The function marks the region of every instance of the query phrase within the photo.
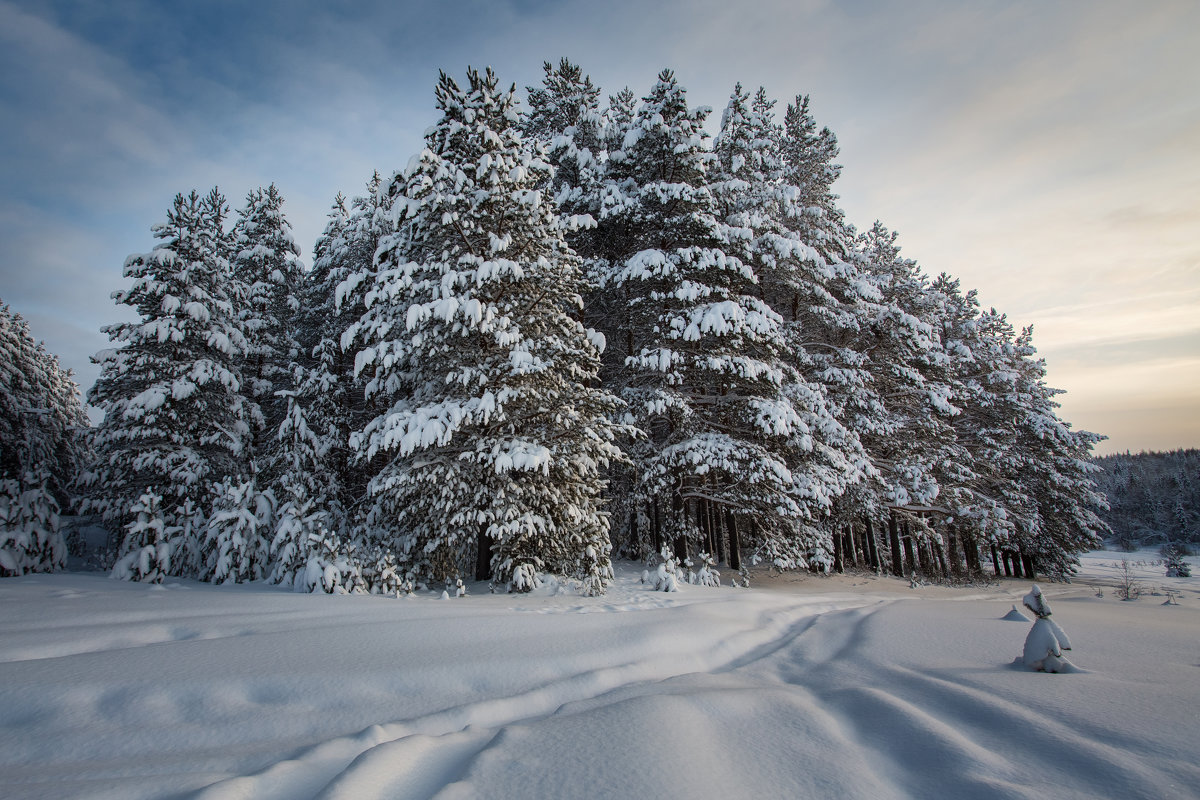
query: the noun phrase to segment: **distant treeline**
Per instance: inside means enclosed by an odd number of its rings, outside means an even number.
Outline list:
[[[1097,475],[1097,486],[1108,495],[1110,509],[1105,516],[1113,532],[1113,542],[1124,547],[1150,546],[1171,543],[1200,544],[1200,449],[1181,449],[1169,452],[1124,453],[1097,458],[1096,462],[1103,471]]]

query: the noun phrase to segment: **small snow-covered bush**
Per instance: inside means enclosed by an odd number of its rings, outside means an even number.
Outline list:
[[[579,589],[580,594],[591,597],[603,596],[606,592],[606,586],[612,579],[614,575],[611,563],[606,550],[603,554],[604,558],[600,558],[601,554],[595,545],[589,545],[585,548],[582,580]]]
[[[381,547],[372,546],[361,560],[361,579],[369,593],[397,597],[411,593],[411,583],[401,573],[401,568],[395,554]]]
[[[664,545],[660,553],[662,561],[654,572],[649,574],[649,579],[653,582],[655,591],[672,592],[679,591],[679,587],[682,580],[681,570],[669,545]]]
[[[1037,617],[1025,641],[1022,658],[1023,664],[1034,670],[1055,673],[1070,670],[1072,666],[1063,655],[1063,651],[1072,649],[1070,640],[1062,629],[1050,619],[1051,610],[1039,587],[1035,583],[1029,592],[1023,599],[1023,604]]]
[[[169,534],[161,507],[161,496],[152,489],[147,489],[130,509],[136,517],[126,526],[126,532],[122,548],[123,554],[114,565],[111,575],[113,579],[157,583],[161,583],[164,577],[170,574],[172,549]]]
[[[293,580],[293,589],[298,592],[322,592],[330,594],[342,594],[366,592],[365,584],[360,563],[353,547],[343,545],[339,538],[323,530],[318,532],[310,533],[306,548],[309,555],[303,569],[296,573]]]
[[[206,555],[200,578],[219,584],[255,580],[264,578],[269,560],[270,541],[267,537],[275,510],[274,496],[269,492],[260,492],[253,480],[223,483],[218,486],[216,507],[208,523],[202,547]]]
[[[28,488],[23,489],[17,480],[0,480],[0,575],[12,576],[35,572],[49,572],[63,567],[68,549],[59,530],[59,506],[43,481],[36,481],[32,475],[27,475],[26,481]]]
[[[1166,577],[1191,577],[1191,567],[1186,561],[1187,547],[1170,544],[1163,547],[1160,552],[1164,556],[1166,569]]]
[[[535,565],[530,563],[523,563],[516,566],[512,571],[512,575],[508,583],[508,591],[516,593],[524,593],[532,591],[538,588],[542,585],[541,577]]]
[[[688,583],[695,585],[716,587],[721,585],[720,572],[715,569],[715,561],[709,554],[701,552],[698,557],[700,562],[700,569],[696,571],[691,570],[693,563],[691,559],[687,559],[685,563],[688,568]]]

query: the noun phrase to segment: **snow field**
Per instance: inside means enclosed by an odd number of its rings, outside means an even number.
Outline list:
[[[35,575],[0,582],[0,724],[0,795],[13,798],[198,796],[206,798],[727,797],[1200,797],[1200,727],[1193,707],[1200,681],[1196,633],[1200,620],[1200,589],[1184,585],[1178,606],[1150,593],[1128,604],[1092,587],[1105,579],[1087,559],[1084,577],[1072,584],[1042,584],[1058,622],[1071,637],[1076,675],[1039,675],[1014,664],[1031,623],[1001,619],[1029,588],[1027,580],[958,590],[866,576],[757,578],[754,589],[686,587],[676,595],[650,592],[636,582],[641,570],[623,564],[608,596],[588,600],[552,584],[534,596],[486,595],[478,585],[466,599],[300,595],[257,584],[219,588],[185,581],[159,589],[86,574]]]

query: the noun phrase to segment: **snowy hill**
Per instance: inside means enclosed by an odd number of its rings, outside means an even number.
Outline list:
[[[962,589],[922,587],[874,576],[758,575],[751,590],[687,586],[675,595],[646,591],[633,565],[621,565],[608,596],[590,599],[554,585],[526,596],[474,594],[462,598],[299,595],[260,584],[218,588],[185,580],[154,587],[86,574],[34,575],[0,581],[0,793],[7,798],[200,796],[206,798],[722,797],[854,798],[1015,797],[1200,798],[1200,723],[1193,707],[1200,690],[1200,580],[1165,579],[1151,554],[1091,553],[1075,584],[1044,584],[1058,623],[1072,636],[1075,675],[1036,674],[1013,665],[1030,625],[1001,619],[1030,587],[1024,580]],[[1120,602],[1112,591],[1122,557],[1130,559],[1145,591],[1137,602]],[[1179,593],[1178,605],[1164,605],[1167,588]]]

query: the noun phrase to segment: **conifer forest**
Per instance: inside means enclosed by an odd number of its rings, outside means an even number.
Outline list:
[[[1096,459],[1101,471],[1095,480],[1105,494],[1110,506],[1104,518],[1111,528],[1114,542],[1120,546],[1129,549],[1148,546],[1193,548],[1200,543],[1200,451],[1193,449],[1182,449],[1169,452],[1115,454]]]
[[[109,532],[101,562],[118,578],[155,583],[174,575],[218,583],[264,580],[304,591],[394,593],[466,579],[488,580],[495,591],[530,591],[549,574],[574,581],[585,594],[603,594],[618,557],[687,567],[700,580],[717,566],[738,578],[750,564],[823,572],[851,568],[948,578],[984,574],[1063,577],[1109,533],[1092,447],[1101,437],[1065,424],[1032,337],[948,274],[926,275],[881,222],[860,231],[838,209],[838,139],[815,119],[803,94],[781,104],[762,90],[735,85],[717,125],[667,69],[643,92],[603,93],[579,67],[563,59],[522,99],[489,70],[441,76],[434,93],[438,119],[402,170],[371,176],[361,194],[335,197],[307,268],[273,184],[232,203],[218,191],[180,193],[152,230],[152,247],[124,262],[125,287],[112,295],[137,318],[105,327],[112,347],[94,355],[102,374],[85,398],[104,418],[91,429],[70,375],[33,340],[23,319],[3,308],[0,412],[0,569],[6,576],[60,568],[69,548],[58,515],[89,515]]]

